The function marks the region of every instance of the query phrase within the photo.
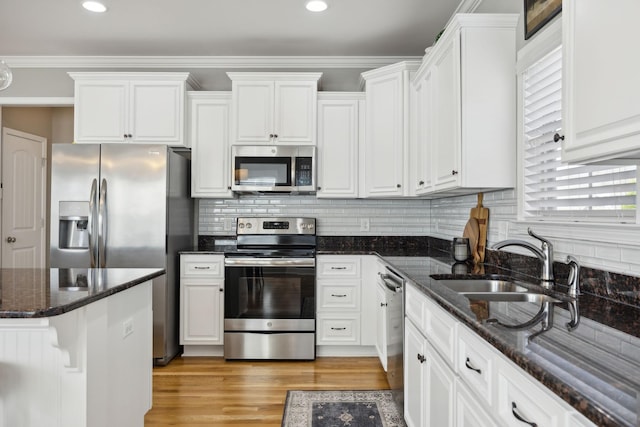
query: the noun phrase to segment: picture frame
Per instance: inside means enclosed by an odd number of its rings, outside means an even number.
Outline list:
[[[544,26],[557,15],[562,11],[562,0],[524,0],[524,12],[525,40],[529,39],[534,34]]]

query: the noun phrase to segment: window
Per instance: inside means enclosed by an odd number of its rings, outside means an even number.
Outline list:
[[[636,222],[636,166],[598,166],[571,165],[561,162],[561,143],[554,141],[554,134],[561,133],[562,125],[561,109],[562,99],[562,49],[558,47],[524,70],[522,77],[523,99],[523,153],[524,215],[526,219],[549,219],[579,221],[616,222]]]

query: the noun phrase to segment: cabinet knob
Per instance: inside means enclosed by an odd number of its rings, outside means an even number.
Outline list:
[[[317,189],[318,191],[322,190],[322,187],[318,186]]]
[[[426,357],[423,355],[419,353],[417,355],[417,359],[421,362],[419,363],[424,363],[426,361]]]
[[[561,135],[557,133],[555,133],[553,137],[554,142],[559,142],[560,140],[564,141],[565,137],[564,135]]]
[[[458,171],[454,170],[452,170],[452,175],[457,175],[458,173]]]
[[[227,190],[231,190],[232,189],[231,186],[226,187],[229,189]]]
[[[274,138],[277,136],[274,134],[269,134],[270,139]]]
[[[418,181],[420,182],[418,183],[420,186],[424,185],[424,181],[420,180],[422,181]]]
[[[219,292],[223,292],[224,291],[222,287],[221,289],[220,287]]]
[[[8,243],[12,243],[16,242],[16,238],[14,237],[9,236],[6,240]]]
[[[397,188],[401,188],[401,184],[397,184]]]

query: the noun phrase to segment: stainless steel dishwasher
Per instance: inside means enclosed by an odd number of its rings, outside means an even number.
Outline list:
[[[400,275],[390,268],[386,266],[386,272],[379,275],[384,284],[387,309],[386,323],[387,365],[387,380],[392,391],[399,411],[403,414],[403,404],[404,400],[403,391],[403,353],[404,331],[404,294],[405,280]]]

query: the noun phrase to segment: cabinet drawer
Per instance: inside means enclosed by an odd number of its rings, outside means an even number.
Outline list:
[[[457,323],[453,318],[434,302],[425,297],[423,305],[424,315],[424,325],[425,335],[439,353],[451,368],[454,369],[455,363],[455,351]]]
[[[493,381],[496,361],[499,356],[493,353],[487,343],[479,339],[476,334],[470,331],[466,327],[458,326],[458,333],[457,369],[460,376],[475,394],[479,398],[490,407],[494,399],[494,385]]]
[[[339,256],[324,255],[326,256],[318,256],[317,261],[317,276],[320,278],[361,278],[361,261],[360,257]]]
[[[327,344],[332,345],[360,345],[360,325],[359,314],[351,315],[327,315],[319,314],[317,321],[317,345]]]
[[[213,277],[220,278],[224,276],[224,255],[181,255],[181,277]]]
[[[360,280],[340,282],[331,280],[319,280],[317,284],[318,294],[318,310],[346,310],[359,311],[360,307]]]
[[[519,417],[530,423],[534,423],[539,426],[556,427],[564,425],[566,411],[559,402],[557,396],[537,383],[534,379],[527,376],[518,368],[511,366],[511,362],[500,358],[497,368],[498,389],[497,408],[498,415],[505,426],[521,427],[526,424],[517,418]]]
[[[406,288],[405,311],[406,317],[408,318],[419,328],[420,332],[425,333],[423,328],[424,324],[424,306],[426,298],[419,290],[409,284]]]

